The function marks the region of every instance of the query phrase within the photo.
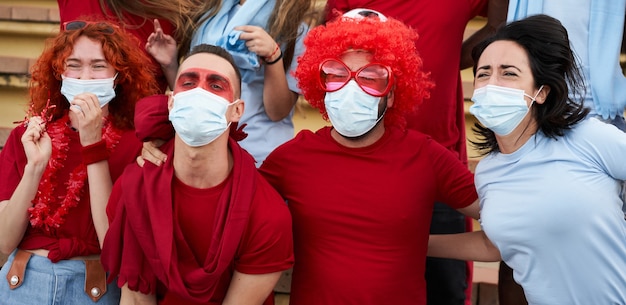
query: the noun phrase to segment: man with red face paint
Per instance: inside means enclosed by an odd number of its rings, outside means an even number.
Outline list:
[[[240,75],[230,55],[223,48],[207,45],[199,45],[193,49],[180,66],[173,94],[168,100],[169,118],[177,132],[175,138],[161,147],[168,157],[162,166],[147,164],[142,168],[135,164],[128,167],[113,189],[107,211],[111,224],[103,249],[102,259],[110,281],[116,279],[122,290],[122,303],[141,304],[262,304],[268,297],[283,271],[291,267],[293,263],[291,220],[286,204],[256,170],[253,159],[229,134],[230,123],[235,127],[245,108],[240,98]],[[169,98],[165,96],[153,96],[157,99]],[[141,102],[156,104],[148,99]],[[142,133],[141,124],[137,132]]]

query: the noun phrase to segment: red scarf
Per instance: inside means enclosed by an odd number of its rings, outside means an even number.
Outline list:
[[[182,236],[181,229],[174,221],[171,185],[174,175],[172,161],[173,141],[162,147],[169,157],[167,163],[160,167],[147,163],[142,169],[136,167],[128,168],[121,178],[124,189],[116,210],[116,214],[109,229],[102,255],[102,260],[106,270],[110,272],[109,281],[120,275],[120,282],[127,282],[130,288],[145,293],[156,291],[156,282],[143,282],[153,273],[167,288],[171,292],[193,301],[204,303],[208,302],[213,294],[221,276],[231,265],[249,217],[249,212],[256,186],[255,178],[256,170],[252,157],[231,138],[228,143],[234,162],[231,179],[227,181],[217,207],[217,215],[210,247],[203,267],[179,260],[178,257],[188,256],[191,250],[187,247],[181,249],[176,247],[176,238]]]

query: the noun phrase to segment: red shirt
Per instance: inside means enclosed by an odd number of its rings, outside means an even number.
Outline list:
[[[448,150],[425,135],[410,130],[405,132],[388,128],[382,138],[371,146],[360,148],[348,148],[337,143],[330,135],[331,127],[325,127],[316,132],[302,131],[292,140],[284,144],[271,153],[259,170],[287,201],[293,220],[295,263],[290,300],[292,304],[302,304],[421,305],[426,304],[425,264],[430,222],[434,201],[449,203],[454,209],[469,206],[477,197],[471,172]]]
[[[63,225],[52,233],[42,229],[34,228],[29,225],[19,247],[21,249],[45,249],[49,250],[56,249],[60,252],[61,259],[66,259],[76,256],[83,256],[101,253],[91,214],[88,187],[86,183],[79,204],[74,208],[70,209]],[[22,178],[27,161],[21,141],[21,137],[25,131],[25,127],[21,125],[13,130],[8,138],[4,148],[0,154],[0,200],[9,200]],[[134,131],[126,131],[108,160],[111,177],[113,182],[120,176],[124,167],[130,163],[134,162],[141,149],[141,143],[135,136]],[[54,194],[54,198],[63,198],[66,194],[67,189],[64,183],[69,180],[69,175],[82,161],[80,140],[77,132],[72,132],[70,136],[69,149],[64,165],[59,171],[57,178],[58,182]]]
[[[219,185],[209,189],[199,189],[188,186],[174,178],[170,163],[163,165],[165,172],[157,172],[163,169],[148,165],[142,169],[135,164],[128,167],[113,189],[107,210],[111,223],[102,254],[102,260],[106,270],[111,272],[110,280],[119,274],[118,286],[128,283],[130,289],[147,293],[156,293],[160,304],[203,304],[198,299],[208,299],[210,304],[221,304],[227,292],[234,270],[248,274],[267,274],[285,270],[293,266],[293,246],[291,228],[291,218],[285,202],[256,170],[251,156],[237,146],[235,149],[248,156],[243,159],[234,158],[235,162],[245,162],[246,174],[236,170],[237,164],[228,178]],[[229,219],[245,217],[243,231],[239,239],[234,240],[228,228]],[[217,256],[209,250],[221,243],[225,245],[235,243],[236,249],[233,257]],[[249,210],[245,215],[232,213],[239,208],[236,197],[251,190]],[[157,190],[171,190],[171,198],[162,197],[159,193],[154,201],[134,202],[136,192],[146,193],[145,198],[153,198]],[[225,261],[229,264],[224,273],[218,273],[212,262],[216,260]],[[221,210],[219,203],[225,197],[234,200],[225,212]],[[151,183],[146,173],[155,169],[159,184]],[[210,278],[215,288],[208,289],[208,282],[197,280],[200,278]],[[139,188],[129,187],[130,181],[138,182]],[[168,160],[172,160],[171,150],[163,149],[170,154]],[[155,245],[158,253],[149,252]],[[227,246],[217,249],[221,254]],[[181,289],[181,294],[173,290],[175,284],[176,289]],[[133,211],[140,211],[147,215],[139,215]],[[173,251],[160,252],[168,248]],[[145,230],[150,230],[150,234],[145,234]],[[164,263],[168,258],[172,263]]]

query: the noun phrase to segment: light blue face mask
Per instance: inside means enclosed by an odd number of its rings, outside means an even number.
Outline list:
[[[115,88],[114,80],[117,76],[117,72],[115,77],[103,79],[92,79],[86,80],[66,77],[62,75],[62,81],[61,92],[66,98],[70,104],[71,104],[75,96],[82,93],[91,93],[97,96],[101,108],[110,102],[116,95],[114,88]]]
[[[535,100],[537,96],[544,86],[540,87],[536,95],[533,97],[523,92],[523,90],[493,85],[487,85],[475,90],[472,99],[474,103],[469,110],[484,126],[499,135],[504,136],[510,134],[521,122],[528,112]],[[530,106],[527,105],[525,97],[528,97],[532,100]]]
[[[178,93],[173,96],[173,107],[169,114],[169,119],[172,123],[175,130],[180,139],[189,146],[194,147],[204,146],[212,142],[225,132],[230,125],[226,118],[226,112],[229,106],[238,102],[239,100],[232,103],[221,97],[199,87],[190,90]]]
[[[383,116],[378,116],[379,103],[381,98],[370,95],[361,89],[354,80],[350,80],[343,88],[333,92],[327,92],[325,96],[325,106],[330,120],[335,130],[340,134],[346,137],[358,137],[370,131],[378,122]]]

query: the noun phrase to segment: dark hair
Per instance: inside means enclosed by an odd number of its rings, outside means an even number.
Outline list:
[[[590,109],[584,108],[582,101],[585,91],[584,82],[576,59],[570,47],[567,31],[558,20],[546,15],[535,15],[521,20],[512,22],[502,27],[491,37],[478,44],[473,50],[472,55],[474,62],[473,70],[475,75],[478,61],[484,50],[493,42],[503,40],[512,41],[518,44],[526,50],[536,87],[546,85],[550,87],[550,91],[543,104],[535,103],[531,109],[531,113],[537,122],[538,127],[547,137],[556,138],[564,135],[564,131],[570,129],[587,115]],[[470,142],[484,155],[494,151],[499,151],[494,132],[477,123],[473,129],[480,140]]]
[[[223,48],[218,46],[207,44],[200,44],[195,46],[183,57],[183,61],[191,56],[196,54],[203,53],[213,54],[223,58],[228,61],[235,71],[238,79],[237,82],[239,88],[237,88],[240,95],[241,89],[241,73],[235,62],[235,61],[231,54]]]

